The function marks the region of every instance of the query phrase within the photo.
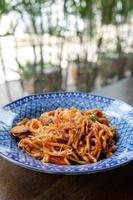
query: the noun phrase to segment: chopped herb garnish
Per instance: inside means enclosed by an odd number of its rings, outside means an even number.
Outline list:
[[[45,123],[45,125],[47,125],[54,122],[53,121],[51,118],[46,118]]]
[[[95,115],[91,115],[90,118],[91,120],[95,122],[95,121],[99,121],[99,117]]]

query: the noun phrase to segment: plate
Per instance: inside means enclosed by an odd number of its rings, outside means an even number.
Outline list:
[[[13,102],[7,105],[0,109],[0,155],[4,158],[20,166],[34,170],[43,172],[47,173],[70,174],[79,174],[94,173],[111,169],[118,167],[133,161],[133,108],[129,105],[119,100],[95,95],[91,93],[71,92],[59,92],[55,93],[51,93],[37,94],[29,96],[24,97]],[[82,165],[73,165],[69,166],[44,163],[36,159],[31,157],[18,148],[16,140],[11,136],[10,132],[10,128],[23,118],[35,118],[39,117],[41,113],[61,107],[69,108],[73,106],[79,109],[88,109],[96,107],[102,109],[112,125],[114,125],[117,129],[118,140],[117,141],[117,149],[115,153],[111,157],[103,159],[95,163]]]

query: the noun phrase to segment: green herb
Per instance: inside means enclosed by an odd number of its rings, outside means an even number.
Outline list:
[[[46,118],[45,123],[45,125],[47,125],[54,122],[53,121],[51,118]]]
[[[91,115],[90,118],[91,120],[95,122],[95,121],[99,121],[99,120],[98,116],[94,115]]]

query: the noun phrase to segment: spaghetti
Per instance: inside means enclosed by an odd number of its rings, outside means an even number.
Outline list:
[[[115,144],[116,132],[115,128],[109,125],[109,123],[107,119],[101,110],[96,108],[97,109],[84,110],[84,111],[73,108],[67,109],[63,108],[59,108],[50,112],[45,112],[37,119],[24,119],[18,123],[11,130],[12,135],[19,139],[18,145],[23,151],[36,158],[41,160],[45,163],[46,162],[63,165],[78,164],[82,164],[93,163],[97,161],[102,157],[108,157],[112,155],[116,148]]]

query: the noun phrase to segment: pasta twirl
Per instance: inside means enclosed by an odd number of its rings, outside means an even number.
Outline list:
[[[76,108],[68,108],[70,109],[63,108],[59,108],[52,111],[42,113],[38,119],[24,119],[17,124],[11,130],[12,135],[19,139],[18,146],[25,152],[32,156],[45,162],[53,163],[62,165],[79,164],[84,164],[97,162],[101,157],[107,157],[112,155],[116,148],[115,144],[116,132],[115,128],[109,124],[108,120],[100,109],[79,110]]]

